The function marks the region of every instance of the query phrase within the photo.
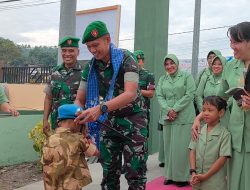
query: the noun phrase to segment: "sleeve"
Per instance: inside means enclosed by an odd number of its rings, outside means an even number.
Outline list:
[[[222,73],[222,79],[219,90],[216,95],[220,96],[224,98],[229,98],[229,97],[226,93],[225,95],[225,90],[226,92],[229,88],[229,86],[226,79],[226,71],[227,67],[225,65],[225,68]]]
[[[52,96],[51,85],[50,84],[46,84],[43,91],[44,93],[50,96]]]
[[[155,90],[155,79],[153,73],[149,73],[148,77],[148,81],[147,90]]]
[[[208,77],[206,76],[202,77],[201,76],[200,83],[198,85],[195,95],[195,100],[199,111],[201,112],[202,108],[202,104],[204,95],[204,91],[206,86],[206,81],[207,83]]]
[[[84,67],[84,68],[81,75],[81,80],[87,82],[89,72],[90,68],[91,61],[89,61]]]
[[[0,104],[2,104],[6,102],[8,102],[8,100],[5,94],[4,89],[1,85],[0,88]]]
[[[80,141],[81,145],[81,147],[82,151],[86,154],[85,155],[89,157],[94,156],[95,152],[96,154],[97,149],[96,145],[89,139],[88,139],[84,137],[82,137]]]
[[[198,86],[200,82],[201,78],[203,75],[205,71],[205,69],[204,69],[200,72],[199,72],[198,76],[195,82],[196,84],[196,86]]]
[[[173,110],[177,112],[178,112],[184,109],[190,102],[191,101],[193,101],[196,88],[195,82],[191,74],[187,74],[186,79],[183,80],[186,80],[186,90],[185,94],[182,98],[177,101],[173,107]]]
[[[81,79],[78,90],[83,90],[84,92],[87,88],[87,82],[82,80]]]
[[[168,106],[165,96],[162,90],[162,86],[164,78],[164,76],[162,76],[162,78],[161,76],[157,85],[156,92],[157,99],[159,103],[161,108],[164,112],[168,113],[171,108],[171,107]]]
[[[189,145],[188,148],[188,149],[192,150],[196,150],[197,142],[198,141],[195,141],[191,140]]]
[[[231,157],[232,153],[231,137],[231,135],[227,130],[224,134],[223,132],[223,136],[221,144],[220,149],[219,155],[222,156]]]
[[[124,82],[129,81],[138,83],[139,81],[139,71],[138,66],[135,60],[132,55],[132,54],[127,53],[129,52],[124,52],[124,58],[123,62],[124,72]]]

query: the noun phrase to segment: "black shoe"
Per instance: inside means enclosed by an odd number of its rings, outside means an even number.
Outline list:
[[[161,163],[160,162],[159,167],[164,167],[165,165],[165,163]]]
[[[172,180],[166,180],[165,178],[164,183],[164,185],[170,185],[176,183]]]
[[[175,182],[176,186],[181,187],[188,186],[190,184],[187,182]]]

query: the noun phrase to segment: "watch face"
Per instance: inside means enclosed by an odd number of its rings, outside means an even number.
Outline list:
[[[104,113],[105,113],[109,110],[108,109],[107,105],[103,104],[101,107],[101,111]]]

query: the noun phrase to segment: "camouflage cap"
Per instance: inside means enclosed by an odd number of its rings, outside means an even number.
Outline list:
[[[95,21],[91,23],[86,27],[86,28],[84,32],[82,42],[83,44],[87,42],[95,40],[105,35],[105,34],[109,34],[109,32],[108,31],[105,23],[101,21]]]
[[[66,119],[74,119],[78,116],[77,115],[76,116],[77,112],[81,112],[83,109],[79,106],[75,104],[65,104],[61,106],[58,109],[58,120],[60,121]]]
[[[133,52],[135,53],[134,54],[137,59],[144,59],[144,52],[141,50],[137,50]]]
[[[72,36],[65,36],[64,38],[60,40],[59,45],[59,46],[64,47],[79,47],[79,44],[78,43],[80,39]]]

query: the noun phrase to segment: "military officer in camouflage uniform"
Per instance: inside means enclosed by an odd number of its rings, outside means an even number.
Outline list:
[[[144,190],[146,182],[146,168],[147,154],[144,153],[147,151],[146,141],[147,137],[147,122],[146,115],[140,106],[143,102],[138,89],[139,76],[138,71],[138,66],[131,53],[126,50],[122,50],[114,46],[111,42],[110,35],[104,22],[99,21],[94,21],[87,26],[83,35],[82,43],[86,44],[89,51],[93,54],[93,58],[85,67],[82,74],[82,80],[77,94],[76,103],[82,106],[86,104],[88,109],[82,112],[75,121],[80,123],[91,122],[98,120],[104,116],[108,116],[104,122],[133,140],[128,140],[121,137],[115,132],[104,126],[101,127],[100,159],[103,169],[103,179],[101,185],[103,190],[120,190],[120,183],[119,179],[121,174],[122,160],[122,154],[124,154],[124,160],[126,168],[125,176],[128,182],[129,190]],[[99,96],[103,97],[104,101],[99,105]],[[91,86],[98,86],[92,89]],[[111,87],[114,87],[113,92]]]
[[[44,184],[45,190],[78,190],[92,182],[91,176],[84,156],[98,156],[98,151],[96,147],[87,137],[86,130],[86,126],[82,125],[82,126],[75,124],[74,120],[77,116],[76,114],[81,111],[82,111],[81,107],[74,104],[64,104],[58,108],[58,122],[59,126],[55,130],[55,134],[51,135],[48,139],[43,148],[43,154],[41,160],[42,165],[43,163],[43,170]]]
[[[77,92],[81,79],[81,73],[82,69],[81,65],[77,61],[77,57],[79,54],[78,42],[81,39],[70,36],[66,36],[58,43],[61,48],[61,53],[63,61],[61,65],[56,66],[53,70],[51,76],[51,80],[46,86],[44,90],[45,94],[44,107],[44,115],[43,119],[44,133],[47,134],[50,129],[50,126],[48,120],[50,115],[51,123],[51,128],[54,129],[58,126],[56,121],[57,117],[57,110],[60,105],[73,103],[76,97]]]
[[[140,91],[145,100],[144,109],[147,115],[148,123],[147,128],[149,133],[150,110],[150,97],[151,99],[154,95],[155,89],[155,81],[153,73],[149,72],[148,70],[144,68],[144,53],[142,50],[138,50],[134,52],[134,54],[138,62],[139,68],[139,85],[141,90]],[[149,138],[149,134],[148,132],[148,136]]]

